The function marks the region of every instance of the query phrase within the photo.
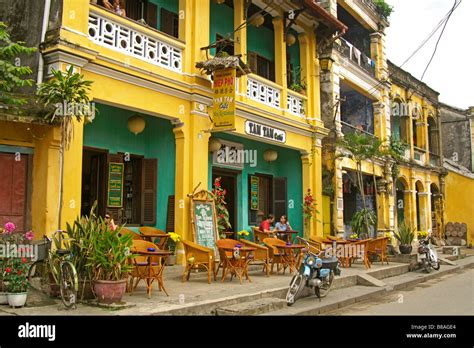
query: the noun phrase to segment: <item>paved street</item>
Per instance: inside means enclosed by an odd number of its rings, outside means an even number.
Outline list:
[[[467,269],[461,272],[446,275],[391,294],[383,297],[358,303],[342,309],[326,313],[326,315],[422,315],[474,315],[474,269]]]

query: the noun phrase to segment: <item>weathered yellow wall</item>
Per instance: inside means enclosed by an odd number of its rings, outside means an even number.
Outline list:
[[[453,222],[466,223],[468,228],[468,243],[474,243],[474,205],[472,202],[474,195],[474,178],[470,178],[450,171],[446,178],[446,210],[447,222]]]

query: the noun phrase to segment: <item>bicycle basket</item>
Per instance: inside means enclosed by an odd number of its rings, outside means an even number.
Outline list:
[[[33,246],[37,246],[37,261],[41,261],[47,259],[48,257],[49,251],[51,248],[52,241],[48,239],[41,239],[43,240],[33,242]]]

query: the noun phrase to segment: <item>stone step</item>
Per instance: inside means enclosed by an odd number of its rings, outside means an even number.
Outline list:
[[[255,315],[258,315],[282,309],[286,306],[286,300],[280,298],[272,297],[268,297],[246,302],[238,303],[230,306],[220,307],[215,310],[215,314],[218,316]]]

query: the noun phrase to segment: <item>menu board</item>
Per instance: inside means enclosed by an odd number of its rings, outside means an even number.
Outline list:
[[[196,243],[200,245],[214,249],[216,247],[217,233],[217,227],[216,222],[214,202],[212,201],[197,200],[193,200],[193,209],[192,207],[194,225],[195,239]]]
[[[107,207],[123,207],[123,181],[124,163],[114,163],[110,162],[108,170],[108,180],[107,203]]]
[[[255,176],[251,176],[251,189],[250,187],[251,193],[251,210],[258,210],[259,208],[259,202],[258,198],[259,194],[259,178]]]

